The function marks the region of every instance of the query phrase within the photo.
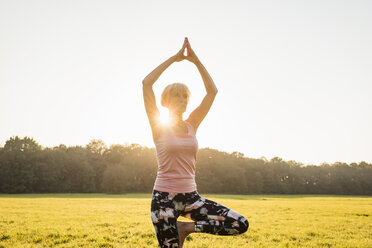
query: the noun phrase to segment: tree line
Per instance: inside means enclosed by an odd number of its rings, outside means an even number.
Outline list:
[[[137,144],[121,145],[115,144],[108,147],[100,140],[92,140],[85,146],[67,146],[62,144],[55,147],[42,147],[34,139],[27,137],[21,138],[15,136],[6,141],[4,146],[0,148],[0,193],[127,193],[132,192],[151,193],[157,173],[157,162],[155,148],[144,147]],[[244,154],[238,152],[228,153],[209,148],[204,148],[199,150],[197,157],[197,165],[196,180],[199,193],[252,194],[317,194],[372,195],[372,164],[363,162],[349,164],[341,162],[331,164],[307,165],[294,161],[285,161],[278,157],[268,160],[263,157],[258,159],[245,157]]]

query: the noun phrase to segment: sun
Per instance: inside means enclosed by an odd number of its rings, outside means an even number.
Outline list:
[[[161,124],[167,124],[169,121],[169,113],[168,115],[167,111],[164,111],[160,110],[160,113],[159,120]]]

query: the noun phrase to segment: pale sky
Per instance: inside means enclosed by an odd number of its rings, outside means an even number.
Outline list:
[[[330,1],[326,0],[312,1],[239,1],[235,0],[171,1],[53,1],[49,0],[37,1],[0,0],[0,145],[12,136],[30,136],[43,146],[70,145],[85,145],[92,139],[102,139],[107,145],[131,143],[154,147],[142,97],[142,79],[156,67],[179,50],[186,35],[189,39],[192,47],[214,80],[219,91],[214,104],[198,131],[197,136],[200,147],[209,147],[228,152],[239,151],[248,157],[257,158],[264,156],[270,159],[275,156],[308,164],[372,161],[372,1]],[[161,90],[169,83],[182,82],[188,85],[192,95],[185,117],[200,103],[205,93],[201,78],[195,66],[186,61],[172,65],[159,79],[154,88],[159,103]]]

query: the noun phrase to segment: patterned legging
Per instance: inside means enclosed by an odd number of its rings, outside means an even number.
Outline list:
[[[197,191],[195,191],[188,193],[171,193],[154,190],[152,195],[151,210],[151,217],[160,247],[178,247],[179,242],[178,238],[177,223],[177,219],[180,215],[195,221],[195,232],[200,232],[218,235],[235,235],[245,233],[249,226],[248,220],[238,213],[220,204],[200,196]]]

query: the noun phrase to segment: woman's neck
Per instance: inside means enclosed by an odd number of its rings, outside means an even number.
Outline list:
[[[183,113],[181,113],[169,112],[169,122],[171,125],[172,126],[176,125],[183,122]]]

